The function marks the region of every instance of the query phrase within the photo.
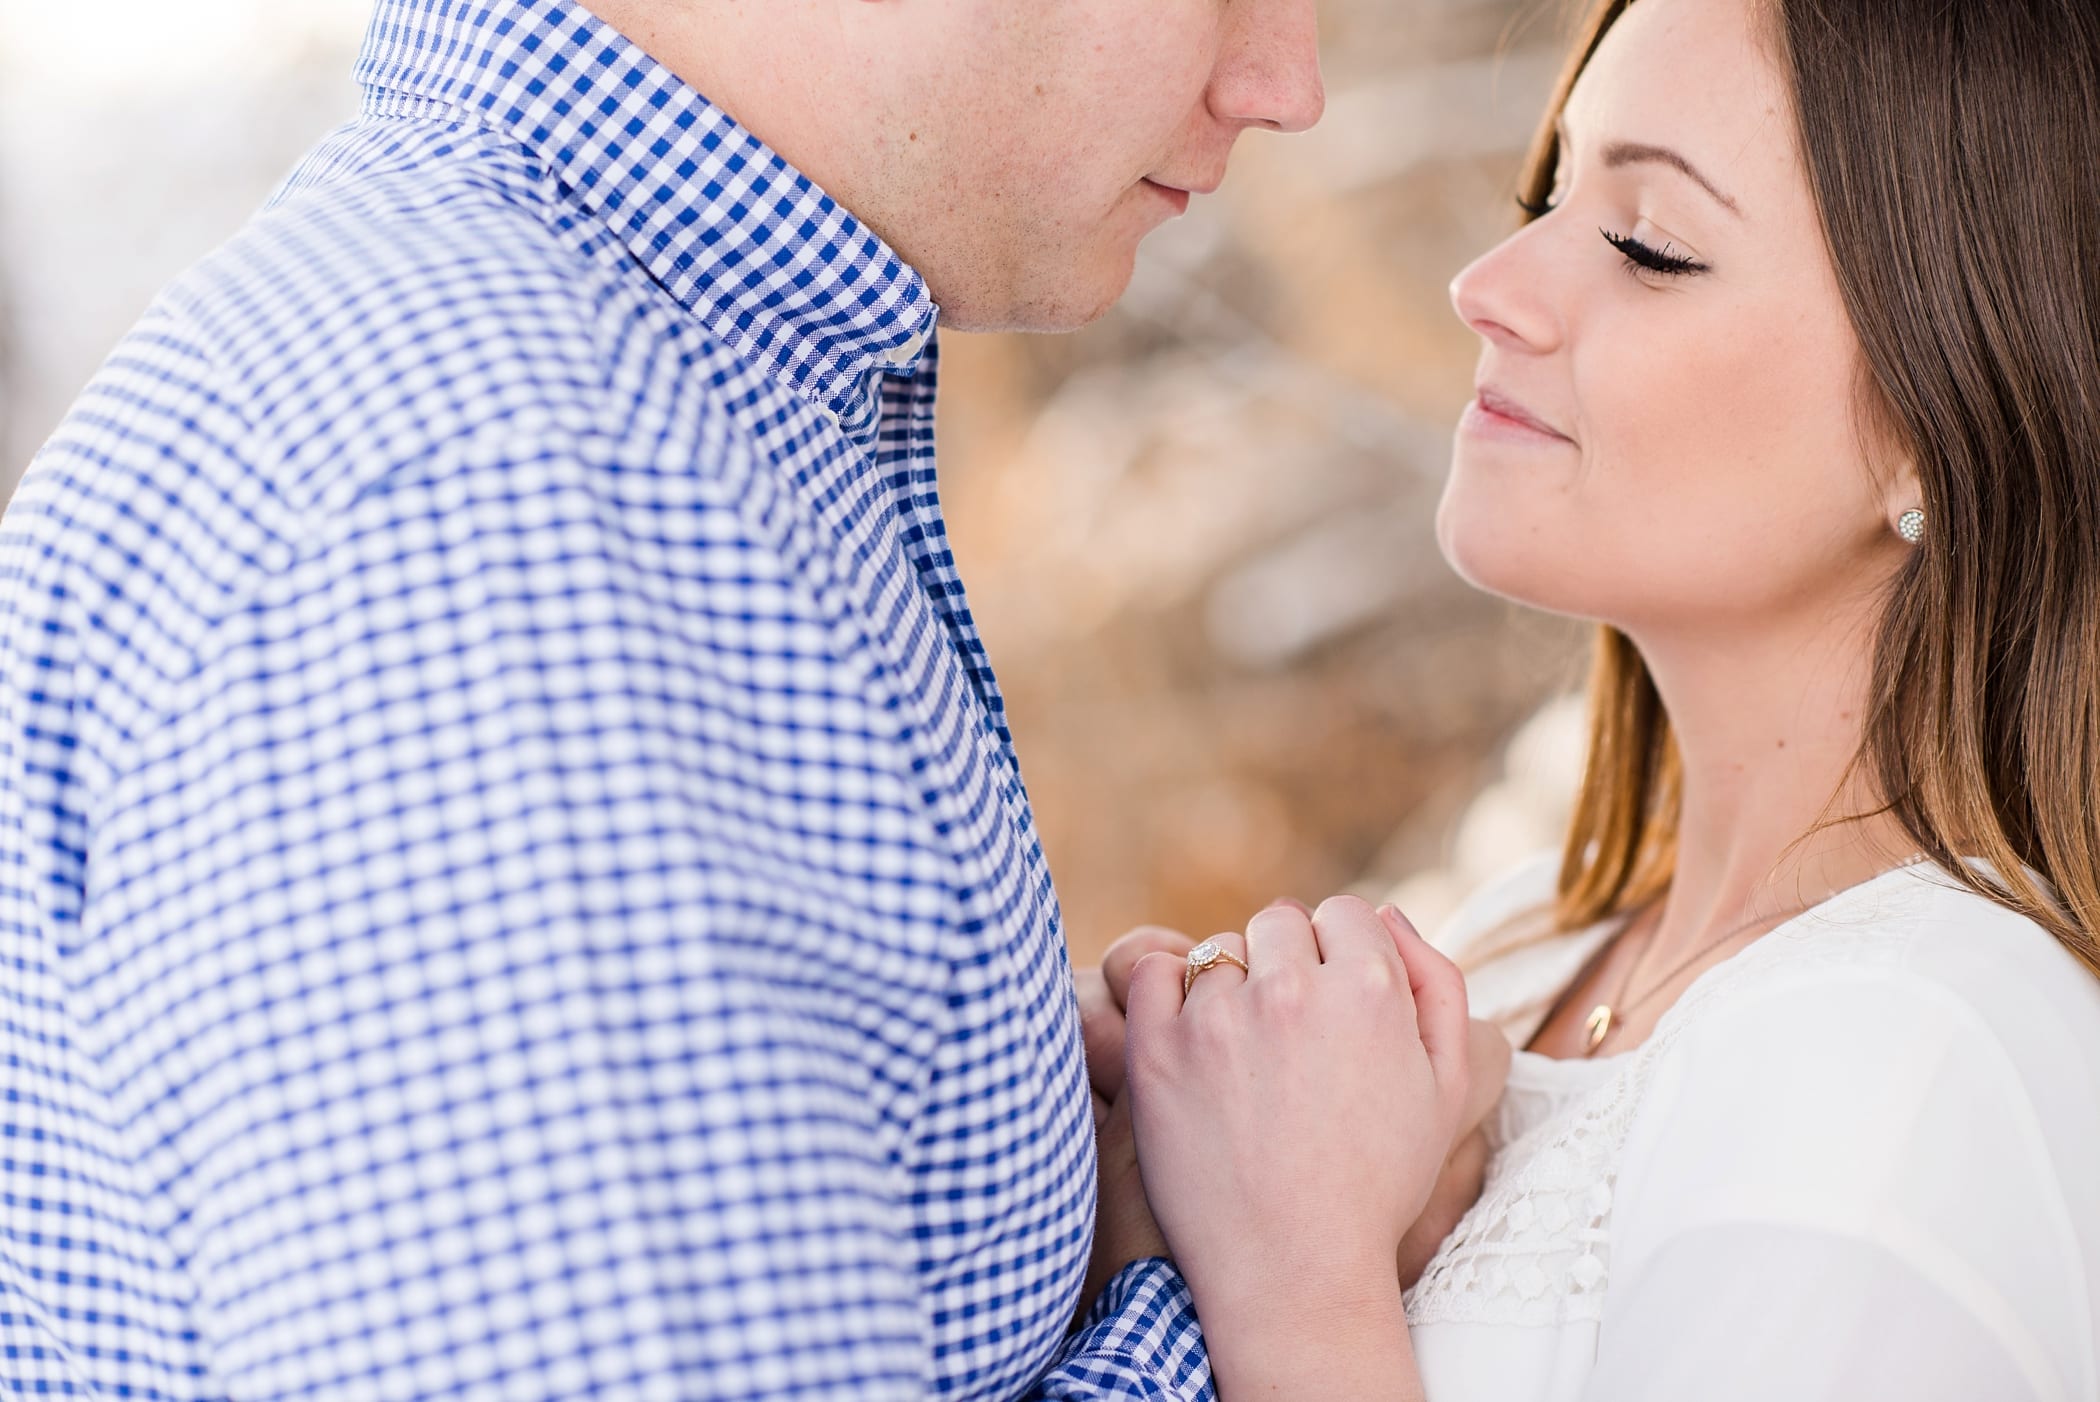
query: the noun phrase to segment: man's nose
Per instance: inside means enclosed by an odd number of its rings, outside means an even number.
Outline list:
[[[1245,126],[1259,126],[1283,132],[1301,132],[1315,125],[1324,111],[1325,93],[1320,70],[1316,0],[1234,0],[1232,26],[1225,38],[1211,92],[1210,103],[1219,120]]]

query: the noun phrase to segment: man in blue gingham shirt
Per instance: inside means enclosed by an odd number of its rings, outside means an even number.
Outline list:
[[[366,115],[320,146],[249,229],[160,297],[28,471],[0,529],[0,948],[6,1119],[0,1159],[0,1388],[114,1398],[1202,1397],[1209,1383],[1185,1288],[1163,1259],[1126,1265],[1067,1338],[1093,1226],[1093,1130],[1061,924],[992,676],[954,572],[935,498],[932,439],[937,284],[619,28],[563,0],[385,0],[360,67]],[[1255,0],[1259,44],[1210,14],[1201,78],[1216,169],[1238,126],[1303,122],[1225,109],[1307,0]],[[753,23],[752,7],[664,7],[664,23]],[[840,0],[771,0],[778,24]],[[832,23],[888,23],[887,6],[859,6]],[[950,313],[989,295],[959,274]]]

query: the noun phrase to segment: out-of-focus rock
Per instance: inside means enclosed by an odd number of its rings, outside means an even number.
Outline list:
[[[1580,784],[1586,737],[1586,712],[1581,697],[1568,695],[1556,698],[1527,720],[1504,748],[1499,774],[1471,799],[1457,821],[1447,861],[1412,873],[1378,895],[1398,905],[1421,931],[1432,934],[1477,887],[1540,850],[1559,850]]]
[[[1552,35],[1516,25],[1516,4],[1335,0],[1325,6],[1330,114],[1313,134],[1243,139],[1225,188],[1149,241],[1129,296],[1101,323],[1069,338],[951,338],[944,488],[963,569],[1008,696],[1076,953],[1083,958],[1127,925],[1150,919],[1202,932],[1237,926],[1274,896],[1384,889],[1403,875],[1443,868],[1456,844],[1485,851],[1559,840],[1529,788],[1494,767],[1511,729],[1579,675],[1583,630],[1478,595],[1444,566],[1432,530],[1454,419],[1469,393],[1477,343],[1447,304],[1450,276],[1512,228],[1514,176],[1562,54]],[[1456,828],[1490,780],[1499,791]]]
[[[1410,71],[1350,89],[1330,102],[1319,126],[1308,135],[1299,156],[1328,190],[1343,195],[1379,187],[1408,176],[1418,165],[1472,156],[1501,157],[1524,146],[1537,127],[1538,110],[1530,98],[1549,89],[1565,58],[1559,46],[1538,46]],[[1524,100],[1502,100],[1513,90]]]

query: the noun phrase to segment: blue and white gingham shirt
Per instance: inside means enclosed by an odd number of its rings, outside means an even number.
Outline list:
[[[986,659],[954,572],[934,493],[932,306],[925,285],[864,227],[665,69],[567,0],[384,0],[361,64],[365,116],[323,143],[246,231],[161,296],[29,469],[0,528],[0,1390],[159,1398],[1199,1398],[1209,1383],[1185,1288],[1163,1261],[1126,1268],[1068,1340],[1094,1207],[1092,1129],[1061,922]]]

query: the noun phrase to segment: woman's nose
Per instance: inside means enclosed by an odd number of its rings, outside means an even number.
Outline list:
[[[1501,243],[1459,272],[1448,287],[1452,304],[1461,320],[1479,335],[1502,348],[1546,352],[1558,347],[1562,334],[1560,316],[1549,295],[1550,282],[1533,228],[1527,228]]]

